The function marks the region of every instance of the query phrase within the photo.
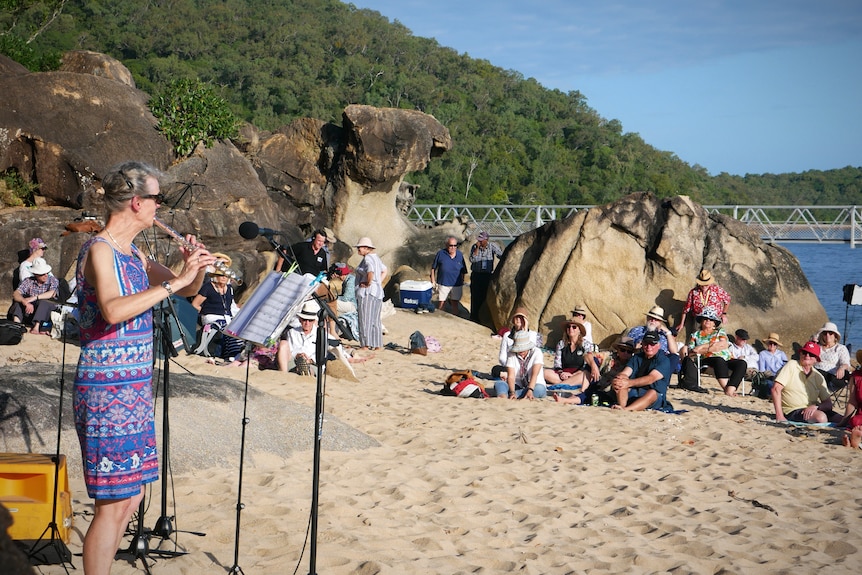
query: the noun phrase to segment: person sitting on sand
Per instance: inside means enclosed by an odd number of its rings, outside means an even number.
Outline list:
[[[844,417],[842,421],[846,426],[846,431],[842,438],[842,443],[845,447],[862,448],[862,411],[859,410],[862,408],[862,349],[856,351],[856,360],[859,365],[851,375],[850,380],[849,398],[846,405]]]
[[[51,299],[57,296],[59,288],[59,280],[51,274],[51,266],[46,263],[44,259],[37,258],[31,268],[32,275],[21,282],[12,295],[13,303],[9,311],[10,319],[17,323],[33,324],[28,333],[50,335],[50,330],[42,331],[42,325],[50,320],[50,314],[58,305]]]
[[[834,391],[846,385],[851,369],[849,351],[847,347],[840,343],[841,335],[836,325],[828,321],[817,333],[815,338],[821,349],[821,358],[815,365],[815,369],[821,372],[826,380],[828,390]]]
[[[775,376],[784,366],[788,360],[785,352],[779,349],[782,345],[777,333],[771,332],[763,341],[765,348],[758,355],[758,372],[763,381],[770,393],[772,388]]]
[[[809,340],[798,351],[799,360],[790,360],[776,376],[772,391],[772,398],[777,422],[791,421],[795,422],[818,423],[837,422],[841,420],[841,416],[833,410],[832,401],[823,375],[813,367],[820,358],[821,350],[819,344]]]
[[[684,389],[704,393],[709,393],[698,384],[698,371],[701,366],[705,365],[713,368],[716,378],[726,395],[734,397],[738,386],[746,372],[746,363],[741,360],[731,359],[729,349],[729,343],[726,333],[720,326],[721,321],[716,311],[711,308],[707,308],[696,318],[701,328],[692,334],[689,343],[688,355],[682,362],[682,373],[685,381],[679,386]]]
[[[671,363],[672,372],[675,373],[679,371],[680,364],[679,347],[674,333],[666,324],[663,308],[655,304],[646,314],[646,324],[634,327],[626,334],[634,341],[636,346],[639,346],[644,335],[649,332],[658,332],[660,339],[660,348],[663,353],[669,356]]]
[[[547,394],[546,384],[543,376],[544,366],[542,351],[536,347],[534,339],[528,331],[522,330],[515,333],[514,340],[510,350],[506,365],[506,380],[499,379],[494,383],[497,398],[520,399],[535,399],[544,398]]]
[[[319,306],[315,301],[307,301],[296,316],[301,324],[297,327],[288,327],[282,334],[279,342],[277,355],[278,369],[285,372],[290,371],[303,375],[316,375],[316,356],[317,326]]]
[[[616,401],[612,408],[632,411],[641,411],[647,409],[659,409],[664,406],[671,374],[670,361],[667,355],[660,352],[660,339],[656,331],[645,334],[641,342],[642,348],[638,353],[634,354],[626,366],[612,381],[612,389],[616,396]]]
[[[542,343],[542,336],[536,331],[529,329],[529,324],[526,307],[519,307],[515,309],[510,321],[511,327],[500,334],[501,340],[498,359],[498,365],[493,367],[491,373],[493,377],[498,378],[502,377],[505,372],[510,350],[514,342],[514,338],[517,332],[521,331],[525,331],[529,333],[536,347],[541,347]]]
[[[590,381],[597,381],[600,376],[599,367],[592,352],[585,348],[583,341],[586,331],[584,324],[576,320],[567,320],[562,323],[563,336],[556,348],[553,368],[544,368],[544,380],[550,384],[565,384],[575,386],[580,385],[582,393],[586,391]]]
[[[582,304],[577,304],[571,312],[572,316],[571,320],[579,322],[585,327],[585,332],[582,338],[582,345],[586,350],[591,352],[599,350],[594,344],[592,336],[592,325],[586,318],[587,314],[586,307]]]
[[[611,389],[612,380],[625,368],[636,349],[634,341],[629,336],[622,336],[618,342],[614,344],[613,351],[605,360],[599,370],[600,374],[598,381],[590,384],[587,392],[568,396],[554,391],[553,397],[556,402],[566,404],[593,403],[592,399],[594,395],[598,396],[596,403],[605,404],[614,404],[617,398]]]

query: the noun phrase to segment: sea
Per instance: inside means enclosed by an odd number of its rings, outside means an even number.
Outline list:
[[[862,246],[853,249],[847,244],[791,243],[781,245],[795,255],[815,293],[831,321],[835,323],[842,335],[842,342],[851,349],[851,358],[862,345],[862,305],[849,305],[844,302],[844,285],[857,286],[862,301]]]

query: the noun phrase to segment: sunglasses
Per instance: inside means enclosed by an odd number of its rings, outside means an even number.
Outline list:
[[[618,348],[617,351],[617,353],[621,353],[632,354],[633,352],[633,350],[629,348]]]
[[[156,203],[160,204],[165,203],[166,198],[163,194],[159,193],[159,194],[144,195],[138,196],[142,199],[153,199]]]
[[[448,247],[456,247],[459,245],[457,244],[448,244],[447,248]]]
[[[800,357],[807,356],[811,357],[816,359],[818,357],[812,353],[806,351],[800,350],[799,353]]]

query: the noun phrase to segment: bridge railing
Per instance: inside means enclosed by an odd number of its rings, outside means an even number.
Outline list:
[[[854,205],[810,206],[768,205],[704,205],[708,212],[728,215],[750,226],[765,241],[772,243],[849,243],[853,249],[862,239],[862,209]],[[565,218],[582,210],[591,209],[592,205],[466,205],[414,204],[408,213],[408,219],[419,225],[429,225],[459,219],[487,231],[493,239],[509,240],[538,227],[549,221]]]

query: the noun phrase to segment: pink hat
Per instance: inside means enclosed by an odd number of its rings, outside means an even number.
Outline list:
[[[820,362],[821,350],[820,345],[813,341],[807,341],[800,349],[800,351],[808,353],[812,355]]]
[[[37,237],[38,238],[32,238],[29,242],[29,249],[30,253],[32,253],[39,249],[43,249],[47,247],[46,243],[42,239]]]

